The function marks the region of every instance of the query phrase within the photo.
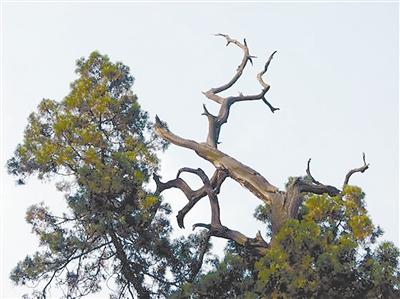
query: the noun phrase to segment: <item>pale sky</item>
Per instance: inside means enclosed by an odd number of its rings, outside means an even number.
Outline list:
[[[260,87],[255,77],[272,51],[277,50],[266,77],[271,88],[267,95],[269,102],[281,109],[274,114],[261,102],[234,104],[228,123],[222,128],[220,149],[260,172],[273,184],[282,189],[288,177],[304,175],[308,158],[312,158],[311,169],[316,180],[340,187],[348,170],[362,165],[362,151],[371,165],[364,174],[355,174],[350,182],[364,188],[368,210],[375,224],[381,226],[385,232],[382,240],[390,240],[399,245],[399,83],[398,3],[300,3],[296,4],[258,3],[206,3],[113,3],[52,3],[18,4],[4,3],[2,15],[2,134],[1,163],[2,187],[1,200],[2,242],[0,298],[17,298],[32,290],[13,286],[7,276],[17,262],[37,249],[38,242],[24,218],[26,209],[32,204],[43,201],[60,214],[64,208],[63,195],[55,190],[54,183],[44,183],[31,178],[26,186],[16,186],[12,177],[8,176],[3,166],[21,140],[28,116],[43,98],[61,100],[69,92],[69,83],[75,79],[75,60],[95,50],[108,55],[112,61],[121,61],[130,67],[135,80],[133,88],[144,109],[166,121],[173,132],[187,138],[205,141],[208,121],[201,115],[203,102],[215,114],[218,107],[200,93],[228,81],[239,63],[242,53],[233,46],[225,47],[224,39],[213,37],[214,33],[222,32],[239,39],[246,38],[252,55],[257,56],[254,67],[249,66],[242,79],[230,90],[230,94],[259,92]],[[251,236],[264,227],[251,216],[260,201],[234,181],[228,179],[223,186],[220,198],[222,224]],[[211,175],[213,167],[190,151],[171,146],[162,156],[161,166],[164,179],[173,178],[180,167],[201,167]],[[187,235],[193,222],[209,222],[210,212],[207,200],[202,200],[188,215],[185,222],[187,229],[176,231]],[[185,196],[178,191],[169,190],[164,197],[173,207],[172,222],[175,226],[175,214],[186,202]],[[226,242],[219,240],[215,244],[219,253]],[[197,186],[201,183],[186,178]]]

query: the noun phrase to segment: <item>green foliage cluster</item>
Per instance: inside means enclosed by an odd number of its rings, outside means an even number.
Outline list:
[[[196,257],[195,243],[201,241],[201,236],[175,240],[170,239],[171,227],[167,216],[172,210],[163,202],[160,196],[145,189],[150,177],[160,167],[156,153],[168,145],[153,134],[147,113],[141,109],[136,97],[131,90],[133,79],[127,66],[120,63],[112,63],[107,56],[94,52],[86,59],[80,59],[77,63],[78,78],[72,83],[70,93],[60,102],[48,99],[41,100],[37,112],[30,114],[22,143],[18,145],[14,155],[8,162],[8,172],[18,177],[19,184],[24,183],[27,177],[37,173],[39,179],[56,179],[58,188],[66,194],[69,212],[61,216],[54,215],[42,203],[29,208],[26,219],[40,239],[41,250],[21,261],[12,272],[11,278],[16,284],[41,283],[44,291],[37,291],[32,295],[44,298],[52,285],[56,285],[69,297],[79,297],[99,290],[103,281],[111,278],[117,286],[114,296],[131,297],[136,293],[139,297],[164,296],[190,275],[191,265]]]
[[[377,238],[382,234],[381,228],[373,226],[365,208],[364,195],[360,188],[347,185],[342,194],[334,197],[323,195],[307,195],[298,219],[289,220],[272,239],[266,254],[259,258],[254,258],[245,248],[232,244],[226,249],[225,256],[221,262],[215,264],[212,270],[198,278],[194,283],[186,285],[184,290],[175,294],[179,298],[197,298],[367,298],[400,298],[399,250],[389,241],[376,245]],[[270,212],[268,207],[262,206],[256,210],[256,217],[270,226]]]

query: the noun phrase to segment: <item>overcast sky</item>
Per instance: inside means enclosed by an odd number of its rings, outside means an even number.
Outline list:
[[[272,51],[278,51],[265,78],[272,87],[267,96],[270,102],[281,109],[273,115],[262,102],[238,103],[233,107],[229,121],[222,129],[220,149],[263,174],[272,183],[282,189],[288,177],[304,175],[308,158],[312,158],[312,173],[317,180],[340,187],[348,170],[362,165],[362,151],[372,166],[363,174],[355,174],[350,182],[362,187],[366,194],[367,206],[375,224],[380,225],[385,232],[383,239],[399,243],[399,177],[398,30],[398,5],[394,3],[320,3],[278,4],[274,3],[232,4],[167,3],[82,4],[18,4],[6,3],[3,8],[2,23],[3,46],[2,65],[2,162],[1,174],[3,179],[1,217],[2,225],[1,298],[19,297],[30,290],[13,287],[8,278],[9,273],[19,260],[36,250],[39,243],[24,220],[26,209],[32,204],[43,201],[54,210],[61,213],[64,208],[63,195],[56,191],[53,183],[45,183],[32,179],[24,186],[16,186],[13,178],[8,176],[3,166],[21,140],[28,116],[43,98],[61,100],[69,92],[69,83],[76,78],[74,72],[76,59],[96,50],[128,65],[136,79],[133,89],[144,109],[168,122],[170,129],[183,137],[205,141],[208,121],[201,115],[203,102],[214,114],[218,107],[203,96],[200,92],[229,81],[243,54],[233,46],[225,47],[225,41],[212,35],[218,31],[239,39],[246,37],[251,53],[257,57],[254,67],[249,66],[243,78],[227,94],[258,92],[260,88],[255,77]],[[220,197],[222,224],[251,236],[264,227],[252,217],[255,207],[262,202],[235,182],[229,180],[223,185]],[[162,156],[162,174],[164,179],[173,178],[180,167],[201,167],[211,174],[213,167],[189,151],[171,146]],[[188,229],[179,233],[189,234],[191,225],[197,221],[208,222],[210,215],[208,201],[202,201],[188,215],[186,221]],[[186,199],[180,192],[169,190],[164,195],[176,213],[185,203]],[[219,240],[215,247],[220,251],[226,242]],[[198,187],[199,181],[187,179]]]

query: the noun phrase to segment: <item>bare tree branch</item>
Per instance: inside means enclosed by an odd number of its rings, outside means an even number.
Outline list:
[[[228,89],[234,85],[240,77],[241,76],[246,65],[248,61],[250,61],[252,57],[249,53],[249,49],[245,40],[243,44],[236,40],[229,37],[228,35],[219,33],[215,35],[224,37],[227,41],[227,46],[231,43],[235,44],[237,46],[243,50],[243,57],[241,62],[237,69],[235,74],[231,80],[227,83],[218,87],[214,88],[212,88],[208,91],[204,93],[208,98],[208,94],[213,94],[215,95],[223,91]],[[210,99],[215,101],[215,99],[209,97]],[[219,101],[216,102],[220,103]]]
[[[158,175],[153,175],[153,178],[156,183],[158,192],[162,193],[161,192],[167,189],[173,188],[177,188],[183,191],[189,202],[178,212],[177,218],[179,228],[184,228],[184,217],[199,200],[207,195],[207,192],[205,186],[203,186],[197,190],[192,190],[182,178],[178,178],[162,183]],[[222,184],[228,176],[227,172],[221,169],[217,169],[214,173],[210,180],[211,187],[216,194],[220,193],[220,189]]]
[[[211,223],[207,225],[199,223],[194,225],[193,228],[200,227],[208,228],[210,236],[215,236],[224,238],[232,240],[242,245],[247,246],[255,247],[259,253],[265,252],[268,245],[263,239],[260,234],[257,234],[257,237],[253,239],[247,237],[241,233],[237,231],[232,230],[226,227],[221,224],[220,215],[220,209],[218,201],[218,198],[211,185],[208,177],[201,168],[194,169],[185,167],[179,170],[178,175],[183,172],[187,172],[195,174],[199,176],[202,180],[206,191],[210,201],[211,211]]]
[[[166,140],[178,146],[190,149],[196,152],[196,154],[213,164],[216,168],[225,169],[230,177],[239,183],[254,194],[264,202],[268,204],[277,199],[275,195],[279,193],[279,189],[268,182],[263,176],[253,169],[215,148],[203,143],[198,143],[192,140],[185,139],[174,134],[168,129],[159,125],[156,119],[156,124],[154,128],[157,135]]]
[[[154,173],[153,178],[156,183],[157,187],[157,192],[161,193],[163,191],[167,189],[173,188],[177,188],[181,190],[185,195],[187,197],[189,201],[194,197],[195,191],[193,191],[183,179],[179,178],[174,179],[163,183],[160,181],[160,177]]]
[[[208,196],[210,201],[211,211],[211,226],[213,227],[217,227],[221,226],[220,215],[220,209],[219,205],[218,198],[211,185],[208,177],[205,173],[201,168],[194,169],[185,167],[186,168],[181,168],[178,172],[178,176],[183,172],[187,172],[195,174],[199,176],[202,180],[204,184],[204,188]]]
[[[365,153],[363,153],[363,161],[364,165],[362,167],[356,168],[351,170],[346,174],[343,186],[347,185],[351,176],[355,173],[360,172],[360,173],[364,173],[369,167],[369,162],[367,165],[365,157]]]
[[[265,99],[265,95],[268,91],[270,89],[270,85],[265,82],[262,77],[267,71],[273,57],[277,51],[274,51],[269,57],[265,65],[263,70],[259,73],[257,75],[257,79],[261,86],[263,87],[259,94],[245,96],[241,94],[237,97],[233,97],[233,102],[245,101],[256,100],[263,100],[263,102],[267,104],[273,114],[276,110],[280,110],[279,109],[274,107]]]
[[[297,183],[300,189],[300,192],[308,192],[316,194],[321,194],[326,193],[330,195],[331,196],[335,196],[339,194],[340,190],[333,186],[323,184],[318,181],[311,175],[310,166],[311,158],[310,158],[307,163],[307,167],[306,172],[308,176],[311,180],[312,184],[307,183],[302,180],[301,180]]]
[[[221,126],[217,123],[218,120],[216,116],[212,115],[207,109],[205,105],[204,103],[203,106],[204,112],[201,114],[207,116],[209,124],[208,129],[207,140],[207,144],[215,148],[217,148],[219,135]]]
[[[340,190],[333,186],[327,185],[316,185],[308,184],[304,182],[300,182],[302,183],[299,183],[300,192],[306,192],[320,195],[326,193],[330,196],[335,196],[339,194],[340,192]]]
[[[316,184],[317,185],[323,185],[320,182],[316,181],[312,175],[311,176],[310,167],[311,158],[310,157],[307,163],[307,167],[306,172],[308,176],[312,181],[312,183]]]
[[[182,185],[179,177],[181,173],[186,172],[195,174],[200,177],[203,183],[203,187],[196,191],[203,197],[204,193],[209,197],[211,209],[211,223],[209,224],[198,223],[193,225],[193,229],[199,227],[208,228],[210,236],[215,236],[233,240],[243,245],[254,247],[256,247],[259,253],[264,252],[268,245],[262,238],[259,233],[256,238],[249,238],[237,231],[231,230],[221,224],[220,215],[220,209],[218,201],[217,193],[219,193],[219,188],[223,180],[226,176],[226,174],[222,176],[222,180],[213,179],[218,182],[217,188],[213,187],[211,181],[205,173],[200,167],[196,169],[185,167],[178,170],[177,178],[166,183],[161,183],[156,175],[155,180],[157,185],[157,189],[160,188],[174,187],[181,188]],[[193,202],[193,195],[195,191],[191,190],[188,193],[189,202]],[[213,177],[218,178],[218,168]],[[186,182],[183,186],[187,186]],[[183,217],[182,219],[182,225],[183,223]]]
[[[285,195],[285,201],[284,207],[287,213],[290,218],[296,218],[300,207],[304,199],[303,193],[311,193],[320,195],[325,193],[330,196],[334,196],[339,195],[341,191],[334,186],[328,185],[323,184],[315,179],[312,175],[310,170],[310,166],[311,158],[310,158],[307,163],[306,173],[311,182],[306,181],[304,178],[298,177],[287,187],[287,191]],[[281,225],[280,220],[277,220],[278,224],[277,226],[276,222],[273,226],[273,232]]]
[[[213,88],[204,93],[208,98],[220,104],[221,106],[217,117],[208,112],[204,104],[204,113],[202,114],[208,116],[209,128],[207,140],[207,144],[216,148],[219,142],[219,137],[221,126],[226,123],[229,115],[231,105],[235,103],[235,102],[257,100],[262,100],[270,109],[273,112],[280,109],[274,107],[266,100],[265,95],[270,87],[263,79],[262,77],[267,71],[271,61],[276,51],[272,53],[264,66],[264,69],[257,75],[257,79],[263,88],[259,94],[246,96],[242,94],[236,97],[229,97],[225,98],[217,95],[218,93],[228,89],[234,85],[241,76],[248,60],[252,63],[252,58],[255,58],[249,54],[249,49],[247,45],[246,40],[242,43],[224,34],[217,34],[215,35],[224,37],[227,41],[227,45],[233,43],[243,50],[243,57],[241,63],[238,67],[234,76],[229,82],[219,87]]]

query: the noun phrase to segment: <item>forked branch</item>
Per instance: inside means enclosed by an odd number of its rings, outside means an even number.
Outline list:
[[[299,208],[302,203],[303,199],[302,193],[311,193],[320,195],[325,193],[330,196],[334,196],[339,195],[342,191],[335,187],[330,185],[325,185],[318,181],[313,177],[311,173],[310,166],[311,159],[309,159],[307,163],[307,168],[306,170],[307,176],[311,182],[300,177],[296,178],[292,184],[288,186],[288,191],[286,192],[285,205],[287,212],[290,217],[296,217]],[[364,164],[362,167],[353,169],[348,172],[345,178],[345,182],[342,189],[347,185],[352,174],[359,172],[363,172],[368,169],[369,165],[365,160],[365,153],[363,153],[363,160]]]
[[[270,109],[273,112],[280,109],[274,107],[266,100],[265,95],[271,86],[265,82],[262,77],[267,71],[271,61],[276,51],[271,54],[266,63],[263,70],[257,75],[257,79],[262,87],[260,93],[253,95],[245,95],[241,94],[238,96],[223,97],[218,95],[217,94],[228,89],[234,85],[242,75],[248,61],[252,62],[252,58],[256,58],[250,55],[246,40],[242,43],[224,34],[217,34],[217,36],[223,36],[227,41],[227,45],[231,44],[231,43],[236,45],[243,50],[243,58],[232,79],[227,83],[215,88],[212,88],[204,93],[206,97],[220,104],[221,105],[217,116],[212,115],[207,109],[205,105],[203,105],[204,109],[203,115],[207,116],[209,123],[209,127],[207,139],[207,144],[215,148],[216,148],[219,142],[219,136],[222,125],[227,122],[229,115],[231,105],[237,102],[243,101],[262,100]]]

